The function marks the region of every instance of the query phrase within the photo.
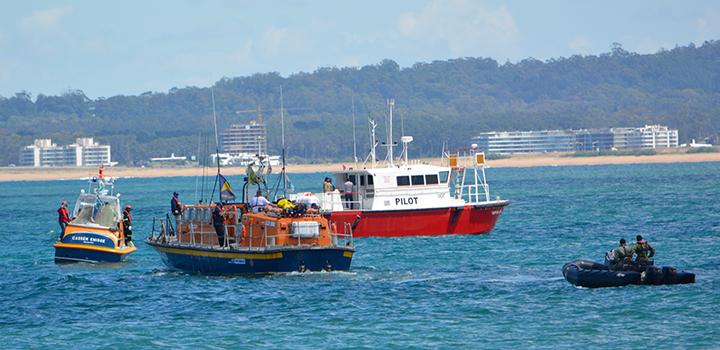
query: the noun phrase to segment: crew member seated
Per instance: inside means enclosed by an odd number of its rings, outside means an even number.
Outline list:
[[[608,264],[611,271],[623,271],[632,268],[632,258],[633,254],[631,249],[626,245],[626,241],[624,238],[619,240],[619,246],[607,253],[606,258],[606,263]]]
[[[267,205],[272,204],[266,198],[262,196],[262,192],[263,191],[259,190],[256,192],[256,196],[250,199],[249,203],[248,203],[252,211],[252,212],[256,213],[260,212],[260,210],[265,208]]]

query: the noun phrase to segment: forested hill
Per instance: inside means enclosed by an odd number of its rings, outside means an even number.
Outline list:
[[[284,95],[286,138],[289,157],[306,161],[349,160],[352,155],[351,100],[355,101],[358,153],[364,156],[368,147],[368,113],[379,121],[378,135],[384,135],[385,98],[396,98],[395,133],[397,140],[402,132],[415,138],[411,146],[411,156],[438,156],[444,140],[452,146],[469,145],[471,137],[482,131],[580,128],[622,126],[639,126],[649,123],[665,124],[680,130],[681,141],[708,136],[720,132],[720,42],[714,40],[699,47],[692,45],[645,55],[628,52],[616,44],[609,53],[596,56],[579,56],[541,61],[530,58],[519,62],[502,64],[487,58],[466,58],[417,64],[403,70],[392,60],[358,68],[321,68],[312,73],[298,73],[285,78],[276,73],[221,79],[214,86],[220,128],[252,119],[257,115],[246,111],[261,106],[268,128],[271,153],[280,152],[279,90],[282,85]],[[198,135],[209,136],[213,131],[210,87],[171,88],[167,93],[148,92],[137,96],[116,96],[91,100],[80,91],[68,92],[60,96],[32,95],[22,92],[10,97],[0,97],[0,166],[17,162],[19,149],[36,138],[51,138],[58,143],[69,143],[77,136],[91,136],[113,146],[113,159],[125,164],[139,163],[153,156],[174,154],[190,155],[198,153]]]

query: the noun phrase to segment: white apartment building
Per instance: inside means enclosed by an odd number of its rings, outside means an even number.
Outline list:
[[[97,166],[111,164],[111,146],[98,144],[93,138],[78,138],[74,144],[62,146],[58,146],[49,139],[36,139],[33,144],[25,147],[20,151],[20,166],[45,167],[68,167]]]
[[[599,129],[565,130],[517,131],[499,131],[485,132],[473,138],[480,148],[490,153],[524,153],[563,152],[620,149],[648,149],[678,147],[678,130],[659,125],[645,125],[644,127]]]

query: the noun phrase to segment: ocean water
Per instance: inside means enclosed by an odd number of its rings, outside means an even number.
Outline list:
[[[14,349],[257,348],[317,349],[350,348],[704,348],[720,348],[720,163],[487,169],[492,193],[512,201],[490,235],[357,240],[357,250],[351,272],[289,274],[260,277],[208,277],[169,271],[150,247],[141,242],[150,230],[152,218],[165,215],[172,191],[178,191],[185,202],[195,199],[196,178],[122,179],[116,183],[124,202],[134,204],[136,251],[125,264],[105,266],[86,264],[56,265],[53,261],[57,205],[64,197],[72,201],[84,183],[80,180],[0,183],[0,348]],[[647,237],[657,250],[656,263],[697,273],[697,283],[691,285],[589,289],[574,288],[561,275],[562,264],[576,258],[602,259],[604,252],[614,247],[619,238],[632,239],[638,232]],[[319,191],[324,174],[290,175],[298,190]],[[239,177],[229,178],[238,187]]]

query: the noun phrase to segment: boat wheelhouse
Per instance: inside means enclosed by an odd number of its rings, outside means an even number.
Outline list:
[[[60,240],[54,244],[56,262],[120,262],[125,260],[136,248],[132,242],[126,239],[120,203],[120,194],[113,193],[114,187],[113,178],[103,177],[101,169],[100,175],[89,179],[88,191],[82,190],[74,206],[71,222],[67,224],[66,228]]]

